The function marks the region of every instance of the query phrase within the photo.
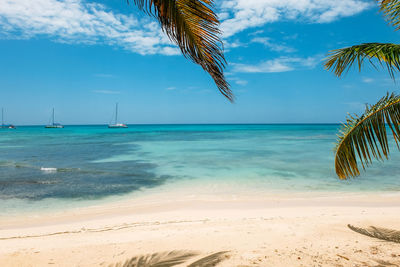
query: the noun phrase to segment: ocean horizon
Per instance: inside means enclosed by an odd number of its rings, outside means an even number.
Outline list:
[[[340,122],[336,123],[331,123],[327,122],[321,123],[317,122],[311,123],[307,122],[301,123],[303,122],[293,123],[287,122],[283,122],[281,123],[126,123],[126,125],[131,126],[155,126],[160,125],[164,126],[187,125],[243,125],[342,125],[344,124]],[[110,124],[108,123],[94,123],[92,124],[89,123],[85,124],[61,124],[64,126],[74,127],[85,126],[107,126]],[[44,123],[42,124],[10,124],[12,125],[20,127],[43,127],[47,125]],[[11,125],[9,124],[4,124],[7,125]]]

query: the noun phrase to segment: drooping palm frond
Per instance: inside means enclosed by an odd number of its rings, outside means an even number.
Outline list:
[[[162,29],[174,43],[178,45],[183,55],[202,67],[207,72],[208,72],[215,82],[220,92],[231,101],[233,101],[233,95],[225,78],[223,72],[226,63],[223,52],[222,43],[219,37],[220,33],[218,28],[219,22],[217,15],[213,11],[213,0],[133,0],[140,9],[157,18],[160,23]]]
[[[349,224],[348,223],[348,227],[352,230],[358,233],[371,237],[387,241],[398,243],[400,243],[400,231],[391,229],[377,227],[371,226],[368,228],[361,228],[353,226]]]
[[[375,66],[372,60],[374,59],[378,61],[381,66],[385,65],[391,77],[394,79],[394,72],[400,71],[400,45],[387,43],[366,43],[349,47],[330,51],[328,57],[325,61],[325,67],[326,69],[334,71],[335,75],[340,76],[346,71],[356,62],[360,71],[363,64],[366,59],[375,67]]]
[[[378,0],[379,6],[380,4],[380,9],[384,14],[386,18],[386,20],[398,30],[400,29],[400,0]]]
[[[392,93],[391,95],[388,94],[377,102],[375,105],[367,106],[364,114],[360,116],[351,116],[349,115],[338,136],[338,141],[335,149],[336,153],[335,158],[335,170],[340,179],[345,179],[351,176],[358,176],[360,173],[357,162],[357,155],[360,160],[363,169],[371,163],[373,158],[379,159],[388,158],[389,152],[388,140],[387,136],[386,125],[390,128],[397,145],[399,149],[398,141],[400,141],[400,96]]]

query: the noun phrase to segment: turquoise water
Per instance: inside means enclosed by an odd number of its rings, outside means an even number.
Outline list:
[[[134,195],[145,192],[149,189],[182,183],[207,186],[216,193],[233,185],[244,190],[256,189],[267,194],[272,191],[288,192],[292,191],[311,192],[317,191],[358,192],[362,191],[395,192],[400,191],[400,154],[393,144],[391,159],[383,163],[377,162],[358,178],[346,181],[339,180],[334,173],[332,148],[339,125],[132,125],[127,129],[109,129],[104,126],[68,126],[63,129],[46,129],[42,127],[19,127],[15,130],[1,129],[0,135],[0,210],[15,211],[21,209],[28,209],[38,203],[48,200],[59,203],[99,200],[114,196]]]

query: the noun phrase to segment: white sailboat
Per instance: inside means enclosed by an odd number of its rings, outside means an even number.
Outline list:
[[[0,128],[11,129],[16,129],[16,128],[15,126],[11,124],[7,125],[4,124],[4,110],[2,107],[2,117],[1,126]]]
[[[64,128],[64,126],[59,123],[55,123],[54,120],[55,115],[54,111],[54,107],[52,110],[52,123],[48,125],[45,126],[45,128]]]
[[[109,128],[125,128],[129,127],[127,125],[122,123],[118,123],[118,103],[116,103],[115,118],[115,120],[113,124],[109,124],[108,127]]]

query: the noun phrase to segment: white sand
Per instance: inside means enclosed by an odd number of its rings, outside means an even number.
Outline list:
[[[326,193],[307,196],[300,194],[276,194],[265,197],[226,197],[214,198],[205,196],[201,197],[182,198],[171,195],[145,197],[98,206],[76,209],[59,213],[0,218],[0,266],[46,266],[50,264],[57,266],[108,266],[128,259],[138,255],[175,250],[187,250],[199,252],[199,256],[192,258],[189,262],[215,252],[229,251],[218,266],[389,266],[393,264],[400,265],[400,244],[382,241],[356,233],[347,228],[347,224],[363,227],[376,226],[400,230],[400,194],[367,194],[361,195],[351,194]]]

